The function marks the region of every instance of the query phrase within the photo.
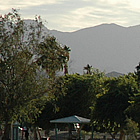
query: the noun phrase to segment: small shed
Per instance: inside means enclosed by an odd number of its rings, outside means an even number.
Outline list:
[[[86,123],[90,123],[90,119],[85,118],[78,116],[75,115],[71,116],[58,119],[52,120],[51,119],[50,123],[55,123],[55,136],[56,134],[55,139],[57,140],[57,123],[73,124],[75,123],[82,124]],[[81,128],[79,131],[79,140],[81,140]],[[70,137],[70,132],[69,135]],[[92,136],[93,138],[93,133]]]

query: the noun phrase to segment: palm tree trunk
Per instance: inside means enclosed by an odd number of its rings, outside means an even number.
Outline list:
[[[9,122],[7,120],[5,123],[4,133],[4,137],[3,135],[2,140],[10,140],[10,136],[11,124],[7,123]]]
[[[66,62],[64,65],[64,73],[65,75],[68,74],[68,67]]]
[[[41,140],[41,135],[38,128],[37,127],[38,136],[39,134],[39,139]]]
[[[34,127],[34,140],[38,140],[36,129]]]
[[[121,129],[120,134],[119,140],[124,140],[124,131],[122,130]]]

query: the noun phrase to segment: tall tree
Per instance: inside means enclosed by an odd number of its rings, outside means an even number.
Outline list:
[[[134,72],[134,76],[137,82],[138,88],[138,92],[139,93],[135,94],[135,96],[131,98],[129,102],[132,104],[128,107],[127,112],[134,121],[136,121],[140,126],[140,62],[136,67],[136,71]]]
[[[39,52],[38,56],[40,56],[37,60],[38,66],[39,64],[42,68],[46,70],[46,72],[49,77],[49,78],[53,78],[53,80],[56,75],[56,72],[64,69],[65,74],[68,73],[67,67],[67,63],[69,60],[69,51],[70,51],[69,47],[65,46],[64,47],[56,42],[56,38],[54,37],[49,37],[44,40],[44,41],[39,44],[39,49],[38,53]]]
[[[20,17],[17,11],[13,9],[13,11],[0,17],[0,122],[5,122],[5,128],[3,140],[9,139],[10,126],[13,120],[16,120],[22,117],[29,122],[33,121],[40,112],[41,114],[41,109],[43,105],[46,91],[46,85],[48,85],[48,81],[38,73],[40,73],[40,66],[36,62],[36,57],[41,58],[44,56],[43,51],[48,51],[47,55],[49,56],[49,59],[42,59],[46,62],[43,64],[47,65],[47,74],[50,76],[56,71],[60,69],[60,68],[64,63],[66,57],[62,59],[60,58],[64,56],[60,53],[64,53],[64,49],[59,45],[58,46],[56,42],[53,37],[51,38],[46,38],[42,33],[42,23],[40,17],[36,17],[33,24],[27,25],[25,23]],[[45,48],[49,43],[53,43],[49,47],[49,49]],[[56,60],[59,59],[59,61]]]
[[[26,38],[25,34],[24,29],[25,28],[23,20],[21,20],[16,10],[13,9],[13,13],[9,13],[5,15],[0,17],[0,120],[5,123],[5,127],[4,135],[3,139],[5,140],[9,139],[9,133],[11,126],[10,126],[13,120],[17,119],[17,115],[21,110],[21,109],[29,103],[33,105],[32,101],[36,99],[40,99],[44,93],[44,89],[45,89],[44,85],[42,83],[40,78],[37,79],[37,71],[38,67],[37,65],[33,60],[33,52],[32,54],[33,46],[33,35],[34,33]],[[33,116],[39,113],[34,111]],[[34,104],[34,108],[36,108],[35,104]],[[26,118],[28,118],[27,114],[26,116],[25,114]],[[32,108],[28,108],[28,110],[30,109]]]
[[[124,133],[125,124],[126,116],[125,111],[130,104],[129,101],[131,97],[134,97],[134,93],[135,95],[138,91],[137,84],[133,76],[134,75],[127,75],[120,77],[116,78],[112,78],[105,82],[106,94],[102,94],[104,95],[98,97],[96,104],[93,108],[92,117],[92,121],[96,128],[100,130],[101,131],[105,131],[111,134],[112,137],[115,138],[115,134],[117,134],[120,130],[120,140],[121,140]]]
[[[67,75],[60,77],[56,80],[55,87],[56,90],[51,92],[54,92],[56,96],[60,96],[58,98],[58,100],[56,100],[56,108],[57,106],[59,110],[58,114],[60,114],[62,118],[63,117],[70,115],[74,115],[75,114],[80,115],[84,117],[89,117],[90,115],[90,106],[94,103],[95,103],[96,98],[96,94],[103,92],[102,86],[104,77],[104,75],[103,73],[98,71],[94,71],[91,76],[86,74],[84,75],[73,74],[71,75]],[[72,110],[70,109],[73,108]]]

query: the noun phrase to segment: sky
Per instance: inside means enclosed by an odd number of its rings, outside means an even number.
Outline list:
[[[89,27],[92,27],[100,24],[107,23],[113,23],[126,27],[138,25],[140,24],[140,0],[0,0],[0,14],[2,15],[7,14],[7,13],[12,11],[12,8],[19,10],[19,14],[21,15],[22,19],[34,19],[36,15],[41,16],[43,22],[48,29],[52,30],[56,30],[66,32],[70,32]]]

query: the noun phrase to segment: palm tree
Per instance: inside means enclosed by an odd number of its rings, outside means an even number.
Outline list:
[[[92,65],[91,67],[88,63],[86,67],[84,67],[84,70],[86,70],[86,74],[90,74],[91,76],[92,72],[91,71],[92,67]]]
[[[49,78],[53,78],[53,80],[56,74],[56,71],[59,71],[64,69],[64,73],[66,74],[67,72],[68,74],[67,63],[69,60],[69,51],[70,51],[69,47],[66,46],[62,47],[62,45],[61,45],[56,42],[56,38],[54,37],[48,37],[50,38],[45,38],[47,39],[43,42],[41,42],[39,47],[40,49],[40,54],[42,54],[37,60],[38,65],[39,65],[46,70],[46,72],[49,77]]]

